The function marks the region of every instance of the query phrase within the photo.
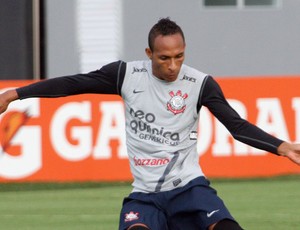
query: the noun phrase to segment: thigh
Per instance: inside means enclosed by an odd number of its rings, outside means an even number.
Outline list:
[[[146,225],[147,226],[151,229],[160,230],[168,230],[167,225],[166,218],[163,212],[152,203],[150,202],[146,202],[129,198],[125,198],[123,204],[122,211],[121,209],[120,219],[119,230],[124,230],[128,228],[130,226],[137,223],[141,223]]]
[[[217,194],[215,190],[209,186],[208,180],[207,182],[190,188],[179,195],[172,201],[174,202],[170,207],[174,210],[172,214],[171,223],[174,227],[170,229],[176,228],[179,229],[188,229],[192,230],[197,229],[207,229],[210,225],[220,221],[224,219],[229,219],[234,220],[234,219],[226,207],[224,203]]]

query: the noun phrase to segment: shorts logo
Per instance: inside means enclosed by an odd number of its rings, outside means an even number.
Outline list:
[[[208,212],[207,215],[208,219],[209,218],[215,214],[216,213],[220,211],[220,209],[218,209],[211,212]]]
[[[181,90],[178,90],[176,94],[173,91],[169,92],[169,94],[171,97],[171,98],[167,103],[167,109],[173,113],[175,115],[179,114],[184,112],[186,108],[185,100],[188,96],[189,95],[185,93],[183,96]]]
[[[128,222],[139,219],[139,213],[138,212],[134,213],[135,212],[131,211],[130,212],[125,214],[125,220],[123,221]]]

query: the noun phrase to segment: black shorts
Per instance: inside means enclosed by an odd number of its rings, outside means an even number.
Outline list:
[[[201,229],[206,230],[211,225],[223,219],[235,220],[231,215],[221,199],[217,195],[216,191],[209,186],[209,181],[204,177],[198,177],[183,187],[170,191],[155,193],[143,193],[137,192],[131,193],[128,197],[124,199],[123,205],[120,216],[120,221],[119,230],[124,230],[136,223],[141,223],[146,225],[153,230],[184,230],[182,229],[197,230]]]

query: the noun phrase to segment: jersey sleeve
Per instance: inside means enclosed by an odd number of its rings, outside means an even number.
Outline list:
[[[79,74],[67,76],[60,77],[44,80],[16,89],[19,99],[23,99],[33,97],[43,97],[48,98],[61,97],[80,94],[116,94],[120,95],[120,93],[124,78],[126,70],[126,63],[121,61],[117,61],[104,66],[101,69],[84,74]]]
[[[244,143],[249,145],[272,153],[277,154],[277,148],[283,141],[267,133],[261,129],[245,120],[241,118],[239,114],[231,107],[225,98],[223,92],[218,84],[211,76],[207,76],[204,83],[203,90],[201,98],[201,104],[207,107],[210,111],[229,131],[234,138]]]

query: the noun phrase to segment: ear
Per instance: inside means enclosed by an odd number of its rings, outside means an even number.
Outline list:
[[[149,59],[152,59],[152,52],[150,48],[146,48],[145,51],[145,52]]]

